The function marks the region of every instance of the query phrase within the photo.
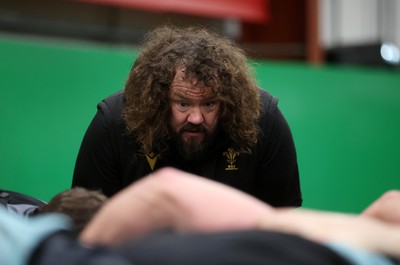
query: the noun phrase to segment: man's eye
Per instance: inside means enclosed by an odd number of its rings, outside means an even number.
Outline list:
[[[189,104],[185,102],[176,102],[176,105],[179,110],[185,110],[189,108]]]
[[[215,108],[217,104],[216,102],[212,101],[208,102],[203,103],[203,105],[206,109],[211,110]]]
[[[189,105],[187,103],[183,102],[178,102],[178,104],[177,102],[178,106],[182,107],[186,107]]]

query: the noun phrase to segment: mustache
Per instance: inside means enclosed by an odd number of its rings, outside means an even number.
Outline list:
[[[202,132],[206,133],[207,132],[203,125],[200,124],[198,125],[190,123],[186,123],[181,129],[180,132],[188,131],[193,132]]]

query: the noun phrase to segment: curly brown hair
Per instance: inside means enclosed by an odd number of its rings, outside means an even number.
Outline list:
[[[57,194],[52,198],[48,204],[38,208],[34,215],[46,213],[62,213],[70,218],[74,226],[75,231],[79,234],[90,221],[102,206],[104,205],[108,198],[100,191],[88,190],[84,188],[78,187],[74,187],[74,188],[61,192]]]
[[[140,55],[134,63],[125,86],[125,103],[123,111],[123,117],[126,124],[128,133],[134,135],[142,147],[142,151],[146,154],[153,152],[161,152],[169,148],[167,143],[171,136],[169,126],[171,114],[169,98],[169,89],[178,68],[185,68],[185,80],[195,80],[204,86],[211,87],[221,103],[219,118],[219,128],[225,132],[232,142],[232,146],[242,152],[249,152],[251,147],[256,143],[259,130],[257,123],[260,113],[260,101],[258,88],[251,68],[243,51],[238,45],[228,38],[200,27],[179,28],[170,26],[163,26],[153,30],[145,36]]]

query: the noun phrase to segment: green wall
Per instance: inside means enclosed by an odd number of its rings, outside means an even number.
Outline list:
[[[336,67],[314,67],[303,65],[276,63],[264,63],[257,67],[257,72],[263,86],[281,99],[279,105],[284,113],[292,129],[296,145],[305,202],[305,207],[353,212],[359,212],[385,191],[391,189],[400,189],[400,72],[378,69],[364,69]]]
[[[350,212],[359,212],[372,200],[388,189],[400,189],[400,73],[388,70],[334,67],[336,66],[314,67],[302,64],[257,61],[255,66],[260,85],[271,92],[280,99],[279,105],[288,120],[293,132],[297,149],[305,207]],[[69,188],[75,159],[85,130],[96,110],[96,103],[115,91],[122,89],[135,54],[133,49],[84,44],[38,40],[2,36],[0,40],[0,187],[25,193],[48,201],[57,192]]]

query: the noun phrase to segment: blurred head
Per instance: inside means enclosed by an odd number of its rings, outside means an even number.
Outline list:
[[[136,137],[145,153],[161,152],[167,149],[169,141],[173,140],[178,142],[186,156],[191,156],[193,152],[201,154],[207,148],[217,130],[223,132],[232,141],[232,146],[241,151],[248,151],[250,147],[256,143],[258,133],[257,120],[259,116],[260,106],[258,90],[246,57],[241,49],[230,40],[217,34],[201,28],[192,27],[186,28],[177,28],[165,26],[154,30],[147,35],[140,54],[132,68],[125,87],[125,93],[126,99],[123,111],[123,116],[129,133]]]
[[[106,201],[107,197],[98,191],[91,191],[80,187],[76,187],[60,193],[53,197],[48,204],[39,208],[35,214],[50,213],[60,213],[64,214],[69,217],[72,221],[77,232],[80,233],[83,229],[89,222],[96,213],[103,205]]]

